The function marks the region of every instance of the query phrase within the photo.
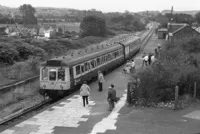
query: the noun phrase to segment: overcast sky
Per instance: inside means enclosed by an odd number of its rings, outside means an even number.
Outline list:
[[[30,4],[35,7],[54,7],[71,8],[83,10],[94,9],[100,10],[104,12],[113,12],[117,11],[119,12],[123,12],[126,10],[133,12],[143,11],[150,10],[157,10],[161,11],[165,9],[169,9],[173,6],[175,11],[186,10],[200,10],[200,0],[1,0],[0,4],[4,6],[14,7],[18,7],[23,4]]]

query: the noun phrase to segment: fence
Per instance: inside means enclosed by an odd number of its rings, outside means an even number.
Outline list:
[[[137,100],[141,98],[138,98],[138,94],[136,89],[139,88],[140,80],[136,75],[135,80],[134,82],[128,82],[127,87],[127,100],[126,100],[129,105],[131,104],[135,104]],[[181,109],[179,108],[183,108],[182,103],[179,103],[179,86],[175,86],[174,95],[174,105],[173,109],[176,110]],[[194,82],[194,86],[193,99],[195,100],[197,99],[196,94],[197,96],[197,84],[198,83]]]

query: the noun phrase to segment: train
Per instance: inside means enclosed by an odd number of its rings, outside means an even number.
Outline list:
[[[104,45],[102,45],[100,49],[99,45],[96,49],[86,50],[84,54],[76,54],[67,56],[59,57],[54,58],[46,61],[40,67],[40,93],[44,95],[44,94],[52,98],[57,98],[63,96],[66,92],[70,92],[79,89],[84,80],[89,82],[97,79],[97,75],[99,70],[105,74],[106,74],[115,68],[121,65],[140,51],[141,45],[141,38],[134,35],[120,41]]]

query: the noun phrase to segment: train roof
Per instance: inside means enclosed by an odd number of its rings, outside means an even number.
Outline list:
[[[114,43],[101,44],[101,43],[96,46],[92,46],[88,48],[81,50],[77,50],[71,55],[64,56],[58,57],[48,60],[45,62],[40,65],[43,66],[44,66],[48,64],[48,66],[69,66],[77,64],[91,59],[91,57],[94,58],[99,56],[103,54],[106,54],[117,49],[122,48],[122,45],[116,42],[112,42]],[[118,42],[122,42],[122,44],[127,45],[136,40],[140,38],[137,36],[133,35],[121,40]]]
[[[42,64],[41,65],[41,66],[45,66],[46,64],[50,64],[47,66],[69,66],[77,64],[91,59],[91,57],[94,58],[99,56],[103,54],[106,54],[112,51],[122,48],[123,47],[119,44],[118,43],[114,43],[110,44],[104,45],[102,47],[102,44],[100,49],[100,45],[97,49],[97,46],[94,48],[83,52],[82,50],[80,54],[77,53],[72,56],[71,55],[65,56],[54,58],[45,62]]]
[[[133,36],[135,37],[130,37],[125,39],[121,41],[122,44],[126,46],[127,45],[128,45],[133,42],[141,38],[137,36]]]

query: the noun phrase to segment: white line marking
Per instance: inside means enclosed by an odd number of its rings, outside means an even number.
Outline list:
[[[108,130],[116,130],[117,126],[116,128],[115,124],[117,121],[117,119],[119,115],[119,113],[118,113],[123,106],[125,105],[126,101],[126,94],[123,95],[123,96],[115,106],[115,107],[108,117],[107,117],[103,119],[94,126],[93,129],[90,134],[105,133],[107,129]]]

